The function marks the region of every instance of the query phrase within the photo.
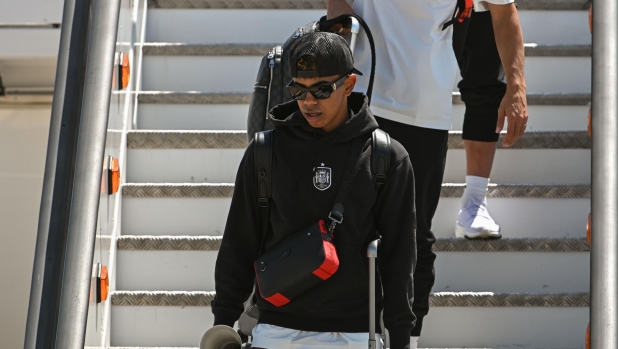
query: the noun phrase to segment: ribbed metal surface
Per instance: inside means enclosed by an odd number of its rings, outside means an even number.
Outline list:
[[[139,103],[158,104],[250,104],[251,93],[216,93],[194,92],[179,92],[157,91],[153,91],[149,92],[140,92],[138,98]]]
[[[279,43],[265,44],[197,44],[175,43],[146,43],[143,47],[143,52],[145,55],[158,56],[261,56],[265,54]],[[591,45],[549,45],[525,44],[525,55],[529,57],[591,57]]]
[[[458,238],[438,238],[433,247],[434,252],[585,252],[590,251],[590,247],[585,238],[514,238],[494,240],[470,240]]]
[[[143,45],[143,52],[145,55],[178,56],[261,56],[265,54],[278,44],[195,44],[173,43],[148,43]]]
[[[175,251],[218,251],[221,244],[222,236],[120,236],[117,241],[118,250]]]
[[[190,9],[326,9],[326,0],[148,0],[148,6],[154,8],[171,8],[175,9],[179,8]],[[516,3],[519,10],[585,10],[586,6],[589,2],[586,0],[517,0]]]
[[[214,184],[205,183],[199,184],[186,184],[150,183],[140,184],[126,184],[122,186],[123,196],[127,197],[142,198],[229,198],[233,196],[234,185],[230,183]]]
[[[590,198],[590,185],[586,184],[563,185],[509,184],[489,184],[487,198]],[[461,197],[465,188],[465,184],[453,183],[442,184],[441,197]]]
[[[326,0],[148,0],[148,6],[154,8],[161,8],[176,9],[180,8],[189,9],[326,9]]]
[[[433,252],[589,252],[590,248],[585,238],[513,238],[494,240],[470,240],[459,238],[438,238],[433,247]],[[222,236],[123,236],[118,238],[117,244],[119,250],[177,251],[215,251],[220,249]]]
[[[454,293],[448,292],[431,294],[430,299],[430,306],[439,307],[585,307],[589,306],[589,293],[534,294],[520,293],[508,293],[496,294],[488,292],[475,293],[471,292]],[[113,306],[210,306],[216,292],[176,292],[118,291],[111,294]]]
[[[528,57],[590,57],[592,50],[591,45],[548,45],[526,44],[525,47],[525,55]]]
[[[515,0],[518,10],[583,10],[587,10],[590,3],[590,0]]]
[[[112,305],[117,306],[210,306],[215,296],[215,292],[201,292],[167,291],[163,292],[151,291],[117,291],[112,293]]]
[[[247,136],[245,131],[130,131],[127,136],[127,148],[157,149],[184,149],[235,148],[243,149],[247,147]]]
[[[157,149],[183,149],[234,148],[238,149],[247,147],[246,131],[159,131],[139,130],[128,132],[128,148]],[[590,149],[591,139],[585,131],[544,132],[526,132],[513,146],[504,149]],[[464,149],[464,145],[461,131],[450,131],[448,145],[449,149]],[[505,136],[501,135],[498,147],[502,148],[502,140]]]
[[[589,293],[571,293],[549,294],[504,293],[500,294],[488,292],[477,293],[469,292],[455,293],[446,292],[432,294],[430,298],[430,306],[437,307],[589,307],[590,299]]]
[[[534,131],[525,133],[522,137],[518,139],[516,143],[510,147],[506,148],[502,147],[502,142],[506,134],[501,134],[498,143],[498,148],[503,149],[590,149],[591,145],[591,140],[586,131]],[[449,131],[448,149],[464,149],[464,143],[461,137],[462,131]]]
[[[251,93],[217,93],[195,92],[148,91],[139,93],[138,99],[140,103],[159,104],[250,104]],[[527,95],[527,99],[528,105],[589,105],[591,99],[590,94],[583,93],[581,94],[562,94],[540,93],[538,94],[531,94]],[[453,104],[463,104],[459,92],[453,92],[452,99]]]
[[[148,197],[157,198],[162,198],[166,197],[175,198],[223,198],[232,196],[234,185],[230,183],[214,184],[202,183],[198,184],[180,183],[128,183],[123,186],[123,195],[126,197],[133,197],[144,198]],[[590,198],[590,185],[586,184],[565,185],[527,184],[490,184],[488,190],[488,198]],[[455,183],[442,184],[441,197],[461,197],[465,188],[465,184]]]

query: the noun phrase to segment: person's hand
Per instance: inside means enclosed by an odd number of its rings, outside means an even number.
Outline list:
[[[507,90],[498,110],[498,119],[496,133],[500,133],[504,129],[505,118],[507,122],[507,132],[503,142],[503,147],[510,147],[522,136],[526,128],[528,119],[528,112],[526,95],[526,91],[525,87],[515,86],[507,86]]]
[[[327,15],[327,19],[332,19],[345,14],[355,14],[354,10],[351,7],[345,0],[332,0],[328,2]],[[330,31],[339,34],[343,36],[347,35],[351,32],[351,28],[347,27],[340,23],[338,23],[331,26]]]

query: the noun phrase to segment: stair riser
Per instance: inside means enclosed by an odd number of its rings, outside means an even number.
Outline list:
[[[227,217],[231,199],[227,198],[132,198],[123,198],[123,209],[122,231],[124,235],[222,235]],[[488,208],[493,218],[501,225],[503,234],[507,237],[585,237],[586,219],[590,210],[590,199],[550,199],[528,198],[490,198],[488,202]],[[432,230],[437,237],[453,237],[456,222],[461,203],[461,198],[441,198],[433,222]]]
[[[140,104],[138,110],[138,129],[149,130],[149,129],[160,130],[247,130],[247,117],[249,108],[249,104],[211,105],[189,104]]]
[[[233,91],[252,92],[262,57],[256,56],[145,56],[143,70],[143,89],[149,91],[183,91],[228,92]],[[591,89],[591,57],[527,57],[525,64],[526,70],[525,74],[528,92],[549,93],[589,93]]]
[[[138,109],[138,129],[151,130],[246,130],[249,104],[231,105],[183,104],[151,104],[141,103]],[[550,131],[554,130],[573,131],[587,129],[587,120],[588,106],[528,106],[529,116],[527,131]],[[453,105],[453,130],[462,130],[465,109],[465,105]]]
[[[245,149],[128,149],[127,181],[131,183],[155,182],[160,183],[233,183],[241,160],[244,154]],[[530,184],[551,182],[557,184],[590,183],[590,150],[576,149],[537,149],[515,150],[497,150],[491,178],[492,183],[526,183]],[[448,150],[444,182],[452,183],[465,182],[466,168],[465,150],[461,149]]]
[[[231,202],[231,198],[124,198],[122,208],[122,235],[208,235],[217,236],[223,233]]]
[[[326,14],[324,10],[239,10],[217,9],[150,9],[148,12],[146,42],[180,42],[194,44],[217,43],[282,43],[300,27],[317,20]]]
[[[283,43],[299,27],[316,20],[325,14],[326,10],[232,10],[210,9],[150,9],[148,13],[146,42],[181,42],[194,44],[217,43]],[[550,44],[591,44],[591,38],[588,27],[587,11],[527,11],[519,11],[525,42],[529,43]],[[239,30],[228,30],[232,22]]]
[[[162,347],[197,347],[203,334],[215,321],[210,307],[177,307],[155,306],[113,306],[111,313],[111,346]]]
[[[589,307],[562,308],[516,308],[512,307],[498,308],[433,307],[424,321],[422,335],[419,341],[419,348],[452,348],[456,347],[475,348],[585,348],[584,341],[586,327],[589,321]]]
[[[540,293],[589,292],[589,253],[583,252],[438,252],[435,266],[437,278],[432,292],[515,292]],[[214,268],[218,251],[141,251],[121,250],[118,255],[117,289],[129,291],[172,291],[176,290],[191,291],[214,291]]]
[[[505,308],[432,307],[424,322],[423,331],[419,346],[427,348],[461,347],[528,348],[584,348],[584,338],[585,328],[589,321],[589,311],[588,307],[543,308],[503,307]],[[204,332],[210,327],[214,320],[210,307],[114,306],[112,310],[111,346],[166,346],[185,347],[196,346]]]

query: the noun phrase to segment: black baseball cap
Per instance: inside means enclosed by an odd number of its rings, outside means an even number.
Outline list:
[[[349,74],[352,73],[362,75],[362,73],[354,68],[354,62],[352,53],[348,44],[344,38],[337,34],[326,32],[313,32],[302,36],[295,41],[291,47],[288,58],[289,68],[289,72],[292,77],[319,77]]]

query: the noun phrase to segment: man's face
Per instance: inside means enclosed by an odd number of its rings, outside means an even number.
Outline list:
[[[331,93],[330,97],[325,99],[316,99],[311,92],[307,92],[304,100],[297,100],[300,110],[305,118],[312,127],[320,129],[326,132],[330,132],[336,129],[347,120],[348,112],[347,97],[352,93],[356,80],[356,75],[350,75],[345,80],[344,84]],[[341,78],[341,76],[332,76],[313,78],[304,78],[298,77],[293,79],[293,85],[308,88],[314,86],[331,85]]]

